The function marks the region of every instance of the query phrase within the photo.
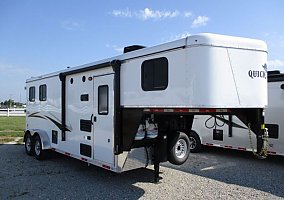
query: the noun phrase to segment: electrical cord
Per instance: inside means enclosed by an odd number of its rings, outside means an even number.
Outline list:
[[[225,124],[224,120],[220,122],[222,122],[222,124],[219,124],[217,120],[217,117],[214,115],[210,116],[205,122],[205,127],[209,129],[214,129],[212,128],[216,129],[218,127],[223,127]],[[213,118],[214,118],[214,122],[212,126],[208,125],[209,121]],[[224,119],[224,115],[219,115],[220,118]]]

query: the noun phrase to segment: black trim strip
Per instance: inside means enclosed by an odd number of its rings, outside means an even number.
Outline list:
[[[92,70],[97,69],[108,67],[112,66],[111,65],[111,62],[106,62],[104,63],[99,64],[95,65],[92,65],[87,67],[76,69],[69,71],[61,73],[59,74],[62,76],[72,75],[73,74],[80,73]]]
[[[66,127],[66,75],[65,75],[61,73],[60,75],[59,73],[59,77],[62,83],[61,86],[61,116],[62,126],[65,127]],[[66,140],[66,137],[65,128],[61,128],[62,132],[61,136],[62,136],[61,140],[64,141]]]
[[[120,97],[120,77],[121,65],[121,61],[117,60],[115,60],[111,62],[111,64],[115,73],[114,76],[114,144],[115,146],[114,153],[117,155],[123,152],[123,147],[122,149],[123,143],[122,145],[123,137],[121,128],[122,118],[122,111]]]
[[[147,57],[149,56],[158,54],[167,52],[176,50],[181,49],[185,49],[186,47],[186,45],[182,45],[184,46],[181,46],[173,48],[160,51],[155,52],[142,55],[134,57],[129,58],[121,61],[123,63],[127,61],[139,58]]]

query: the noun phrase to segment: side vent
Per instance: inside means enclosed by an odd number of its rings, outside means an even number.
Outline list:
[[[81,119],[80,122],[80,129],[81,131],[90,132],[92,131],[92,124],[91,120],[85,120]]]
[[[58,132],[54,130],[52,130],[52,143],[57,144],[58,144]]]
[[[89,95],[87,94],[82,94],[80,100],[83,101],[89,101]]]
[[[80,143],[80,154],[84,156],[91,157],[92,147],[89,145],[84,144]]]
[[[134,45],[130,46],[124,47],[124,52],[122,53],[126,53],[137,50],[144,48],[145,48],[145,46],[137,45]]]

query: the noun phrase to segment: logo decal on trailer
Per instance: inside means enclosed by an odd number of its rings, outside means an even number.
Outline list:
[[[249,70],[248,73],[249,77],[253,79],[256,78],[262,78],[266,79],[267,69],[267,65],[266,64],[262,65],[262,66],[264,70]]]

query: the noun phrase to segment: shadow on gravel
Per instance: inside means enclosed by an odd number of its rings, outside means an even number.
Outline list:
[[[269,156],[267,159],[259,160],[254,157],[251,152],[243,152],[212,147],[204,147],[203,151],[199,153],[191,153],[187,162],[180,166],[173,165],[169,163],[163,164],[164,166],[200,176],[216,180],[221,182],[257,189],[280,197],[284,197],[284,157],[278,156]]]
[[[147,169],[141,169],[125,172],[121,174],[115,173],[92,165],[88,166],[86,163],[51,151],[49,155],[44,161],[37,161],[34,157],[26,155],[23,145],[0,145],[0,154],[0,199],[20,198],[31,199],[112,199],[140,199],[146,192],[138,186],[143,182],[150,183],[153,179],[153,170]]]

